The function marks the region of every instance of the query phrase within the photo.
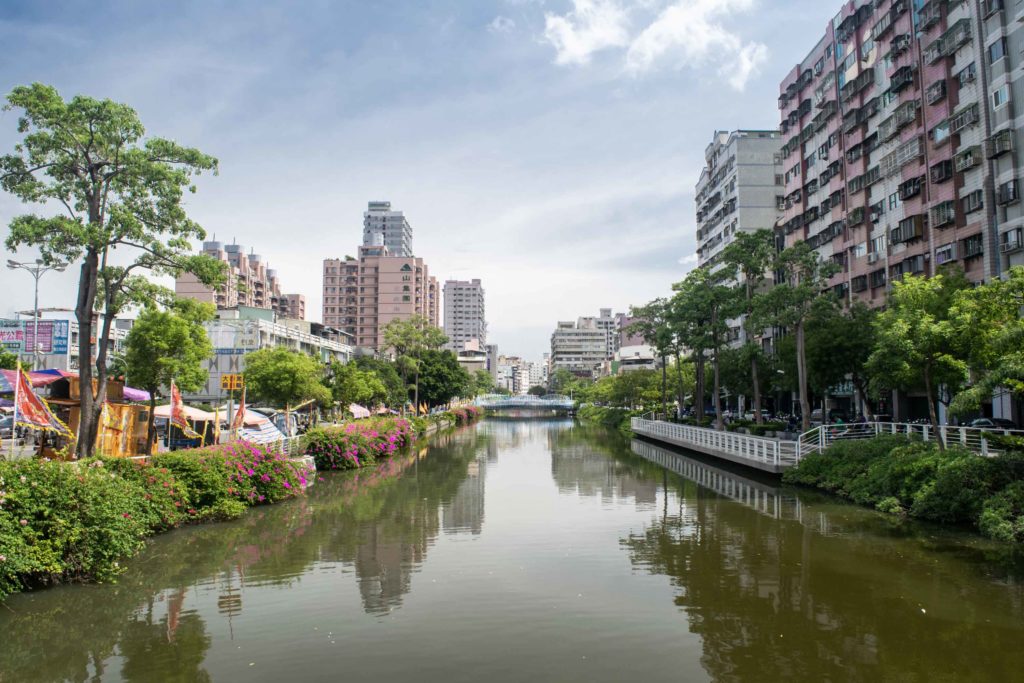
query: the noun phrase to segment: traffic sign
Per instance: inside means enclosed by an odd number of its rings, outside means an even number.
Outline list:
[[[221,388],[225,390],[241,390],[244,386],[244,379],[242,374],[223,374],[221,377]]]

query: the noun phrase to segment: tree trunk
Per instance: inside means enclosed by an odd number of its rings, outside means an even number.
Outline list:
[[[756,352],[751,359],[751,374],[753,390],[754,411],[756,424],[763,424],[763,417],[761,405],[761,393],[759,383],[759,365],[757,361]]]
[[[716,429],[720,431],[724,428],[724,424],[722,412],[720,389],[719,349],[716,340],[716,346],[713,352],[713,356],[712,360],[713,366],[714,388],[714,406],[716,422]]]
[[[801,407],[801,419],[802,431],[805,432],[810,429],[810,416],[811,412],[808,391],[806,364],[805,336],[803,323],[801,320],[795,327],[798,385],[799,398]]]
[[[419,409],[420,411],[419,402],[418,384],[419,376],[419,372],[418,359],[417,361],[417,365],[414,376],[415,385],[414,390],[414,415],[419,415]]]
[[[926,364],[923,369],[923,379],[924,381],[929,414],[929,418],[934,437],[938,445],[940,451],[945,449],[945,444],[940,434],[938,420],[933,393],[930,369],[929,365]]]
[[[662,371],[661,394],[662,411],[663,418],[667,418],[667,363],[665,354],[661,353]]]
[[[684,408],[685,394],[685,389],[683,380],[682,363],[681,355],[677,349],[675,352],[675,356],[677,372],[678,386],[678,410],[680,411]]]
[[[696,410],[696,414],[698,421],[702,420],[705,414],[704,410],[705,380],[705,360],[703,350],[698,350],[697,355],[695,374],[696,381],[694,403]]]
[[[92,380],[93,376],[91,362],[92,357],[93,311],[96,295],[99,257],[95,251],[91,250],[86,253],[80,270],[79,289],[75,312],[78,325],[79,379],[80,383],[79,424],[76,447],[76,454],[79,459],[90,457],[94,451],[96,431],[95,400],[92,390]]]
[[[863,380],[857,380],[856,375],[852,381],[856,395],[859,399],[862,407],[861,413],[868,421],[872,421],[873,417],[868,399],[867,393],[863,385]]]
[[[155,418],[156,396],[156,392],[151,390],[150,393],[150,409],[147,421],[147,438],[146,455],[152,455],[155,438]]]

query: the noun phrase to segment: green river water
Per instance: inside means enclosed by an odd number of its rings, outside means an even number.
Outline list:
[[[60,587],[11,597],[0,611],[0,681],[412,681],[423,682],[588,681],[1023,681],[1024,672],[1024,564],[1015,550],[963,533],[902,522],[825,497],[778,487],[777,483],[586,425],[560,420],[491,421],[434,438],[416,451],[362,472],[325,475],[303,499],[252,511],[237,522],[181,529],[154,539],[116,584]]]

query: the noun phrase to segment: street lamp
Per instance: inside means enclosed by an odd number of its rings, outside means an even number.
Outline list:
[[[63,272],[68,264],[57,262],[49,265],[45,264],[44,259],[39,258],[33,263],[23,263],[8,259],[7,268],[11,270],[24,269],[33,276],[35,282],[34,301],[34,328],[33,337],[35,348],[33,352],[33,367],[41,363],[41,345],[39,341],[39,319],[40,315],[38,298],[39,294],[39,281],[42,275],[48,271]]]

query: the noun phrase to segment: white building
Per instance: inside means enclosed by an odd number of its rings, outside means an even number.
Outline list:
[[[402,211],[392,211],[390,202],[384,201],[370,201],[367,209],[364,213],[364,228],[363,245],[369,247],[384,246],[388,248],[389,255],[408,258],[413,256],[412,243],[412,229]]]
[[[487,328],[485,317],[485,293],[479,278],[468,281],[448,280],[444,283],[444,314],[443,329],[449,340],[446,348],[458,353],[470,342],[477,341],[482,348],[486,344]]]
[[[549,370],[553,371],[562,368],[581,376],[598,376],[606,362],[612,360],[618,345],[619,336],[616,316],[612,315],[611,309],[600,309],[600,316],[587,316],[578,318],[576,322],[560,321],[551,337],[551,348]]]

